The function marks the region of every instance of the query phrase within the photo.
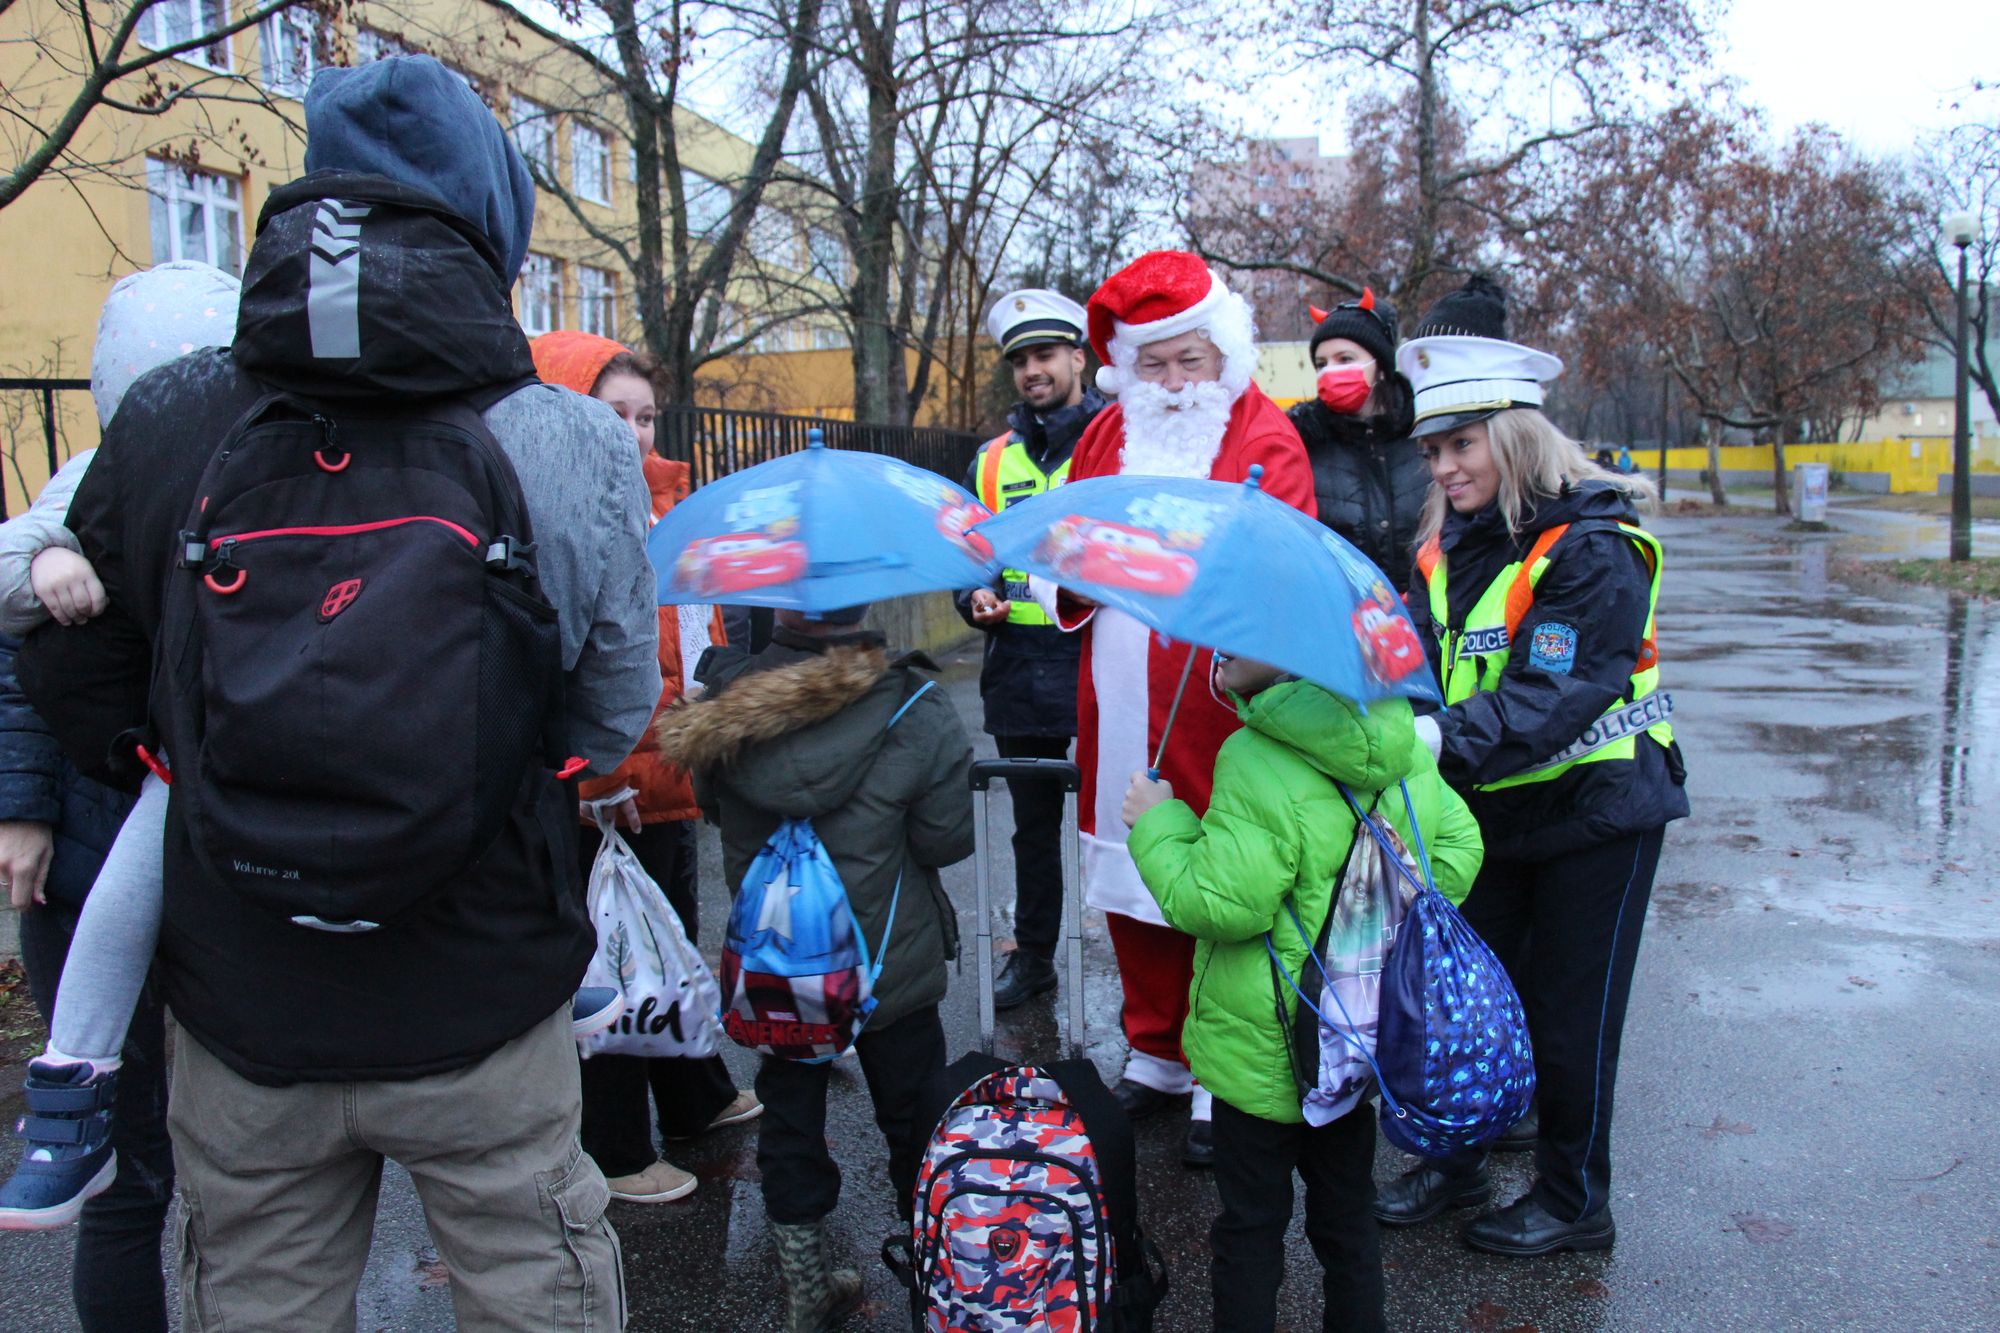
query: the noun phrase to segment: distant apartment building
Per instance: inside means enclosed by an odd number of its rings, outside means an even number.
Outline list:
[[[1206,240],[1226,243],[1237,257],[1310,258],[1292,253],[1288,240],[1306,218],[1338,198],[1347,186],[1348,158],[1322,153],[1318,137],[1252,139],[1246,142],[1244,156],[1233,161],[1198,164],[1191,175],[1187,210]],[[1314,326],[1306,311],[1310,284],[1304,277],[1280,271],[1232,273],[1230,283],[1253,302],[1261,338],[1269,343],[1307,339]]]

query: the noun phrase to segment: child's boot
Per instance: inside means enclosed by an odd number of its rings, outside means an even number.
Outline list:
[[[15,1133],[27,1141],[23,1157],[10,1179],[0,1186],[0,1230],[46,1230],[75,1221],[85,1201],[109,1187],[117,1173],[116,1159],[109,1139],[117,1079],[116,1069],[101,1069],[87,1061],[58,1061],[44,1057],[30,1062],[23,1090],[28,1113],[16,1124]]]
[[[770,1224],[785,1291],[785,1333],[825,1333],[860,1305],[861,1281],[857,1273],[849,1269],[832,1270],[826,1254],[824,1221],[806,1224]]]

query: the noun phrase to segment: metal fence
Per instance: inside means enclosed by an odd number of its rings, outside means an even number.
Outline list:
[[[809,429],[820,428],[829,447],[879,453],[898,458],[961,482],[982,439],[978,434],[940,429],[870,425],[838,420],[674,405],[662,410],[656,421],[655,447],[663,456],[690,464],[694,486],[761,462],[806,448]]]
[[[34,377],[0,377],[0,393],[26,393],[34,400],[30,410],[39,416],[40,436],[46,455],[48,473],[51,477],[67,459],[67,450],[60,448],[60,434],[55,395],[59,392],[90,390],[89,379]],[[32,447],[31,436],[23,439],[20,424],[26,417],[16,418],[9,412],[8,430],[16,433],[5,442],[8,466],[0,469],[0,518],[12,516],[16,506],[25,509],[31,497],[26,494],[16,497],[10,493],[6,479],[9,472],[25,484],[19,464],[19,449]]]
[[[748,466],[806,448],[808,430],[821,428],[829,447],[879,453],[895,457],[961,482],[983,437],[973,433],[939,429],[870,425],[840,420],[685,406],[663,408],[656,422],[655,448],[666,457],[689,463],[695,487]],[[0,378],[0,390],[35,394],[43,439],[51,476],[66,458],[60,453],[55,393],[90,388],[88,379]],[[0,518],[12,512],[4,478],[0,475]],[[18,439],[7,442],[10,455],[27,441]],[[17,498],[24,508],[28,495]]]

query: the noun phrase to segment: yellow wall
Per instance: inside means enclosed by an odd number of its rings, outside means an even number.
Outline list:
[[[1937,477],[1951,473],[1951,440],[1931,438],[1910,438],[1884,441],[1832,444],[1797,444],[1784,446],[1787,466],[1803,462],[1826,462],[1835,472],[1888,474],[1891,493],[1935,494]],[[1770,445],[1721,447],[1719,461],[1723,472],[1772,472],[1774,450]],[[1706,447],[1668,449],[1668,469],[1679,471],[1705,470],[1709,465]],[[2000,472],[2000,439],[1977,442],[1972,459],[1974,472]],[[1657,465],[1657,451],[1634,452],[1635,463],[1647,471]]]
[[[87,377],[98,312],[114,281],[155,261],[144,181],[146,156],[165,147],[185,148],[205,117],[226,133],[202,137],[201,166],[239,181],[241,249],[248,253],[258,211],[272,188],[303,173],[303,141],[276,111],[254,105],[183,107],[156,119],[97,109],[74,142],[73,156],[115,164],[111,174],[75,184],[44,176],[0,215],[0,376]],[[516,90],[560,111],[557,136],[558,171],[570,181],[573,114],[561,57],[485,0],[363,0],[347,10],[334,44],[334,64],[350,61],[359,24],[430,51],[476,79],[484,96],[504,109]],[[0,80],[15,98],[37,98],[44,107],[68,102],[63,77],[23,39],[32,31],[75,41],[74,7],[51,0],[20,0],[0,14]],[[629,342],[639,334],[629,277],[556,196],[540,195],[531,249],[564,261],[562,328],[579,325],[575,264],[585,262],[617,273],[619,332]],[[0,391],[0,471],[8,513],[18,513],[47,477],[38,395]],[[750,143],[683,112],[679,139],[685,167],[723,181],[740,174],[752,154]],[[627,145],[616,124],[620,109],[593,103],[593,117],[613,138],[609,205],[584,205],[591,223],[613,232],[636,221],[635,184],[627,180]],[[59,393],[59,458],[96,444],[97,425],[88,393]],[[231,39],[233,72],[259,76],[263,34],[250,28]],[[208,71],[168,61],[162,77],[187,81]],[[294,122],[303,122],[299,103],[279,98],[277,105]],[[751,309],[758,298],[747,282],[733,302]],[[101,12],[113,22],[126,11],[115,6]],[[821,354],[847,364],[846,352]]]

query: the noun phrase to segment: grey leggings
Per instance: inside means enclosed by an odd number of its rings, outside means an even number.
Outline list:
[[[148,774],[136,804],[125,821],[85,901],[62,974],[51,1030],[50,1051],[61,1056],[110,1066],[116,1062],[155,951],[161,916],[164,824],[169,790],[159,778]]]

